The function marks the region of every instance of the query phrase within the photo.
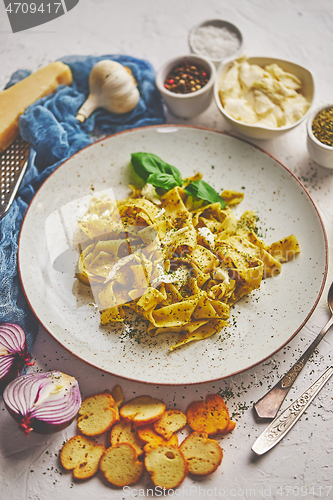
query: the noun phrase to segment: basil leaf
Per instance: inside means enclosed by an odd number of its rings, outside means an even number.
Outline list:
[[[139,152],[131,154],[131,159],[133,167],[137,175],[143,179],[147,183],[151,184],[155,187],[161,188],[166,190],[170,190],[177,186],[182,186],[183,183],[180,171],[175,167],[165,162],[161,158],[151,153]],[[192,182],[186,186],[185,190],[187,194],[199,199],[212,203],[219,202],[223,209],[226,205],[226,204],[215,190],[203,180],[198,180]]]
[[[131,161],[135,171],[137,175],[141,178],[146,182],[150,174],[155,173],[159,173],[160,169],[159,168],[154,160],[155,155],[147,153],[139,152],[131,154]]]
[[[151,184],[155,187],[157,187],[162,188],[166,190],[170,190],[179,184],[177,182],[175,179],[172,175],[165,173],[151,173],[147,179],[147,183]]]
[[[152,174],[168,174],[174,178],[176,183],[173,187],[177,185],[182,186],[182,178],[180,173],[178,169],[167,163],[157,156],[151,153],[139,152],[131,155],[132,164],[137,175],[147,182],[148,177]]]
[[[197,180],[192,182],[186,186],[185,190],[188,195],[191,195],[209,202],[210,203],[214,203],[219,202],[222,208],[225,208],[226,204],[217,192],[208,184],[202,180]]]
[[[175,167],[171,165],[164,162],[160,165],[161,171],[166,174],[172,175],[177,183],[177,185],[182,186],[183,183],[181,175],[178,169]]]

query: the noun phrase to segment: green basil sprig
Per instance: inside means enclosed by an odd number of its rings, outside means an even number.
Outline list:
[[[153,185],[156,187],[160,187],[169,190],[177,185],[181,186],[183,181],[180,173],[178,169],[167,163],[157,156],[150,153],[138,152],[131,155],[132,164],[137,175],[142,178],[145,182]],[[162,185],[164,181],[167,182],[167,186]]]
[[[159,188],[170,190],[177,186],[183,186],[183,181],[180,172],[177,168],[165,162],[161,158],[151,153],[140,152],[131,154],[131,160],[135,173],[147,183]],[[208,184],[202,180],[196,180],[186,185],[185,189],[186,193],[195,199],[199,199],[211,203],[219,202],[223,209],[226,205],[218,193]]]
[[[185,192],[189,195],[194,196],[192,197],[201,199],[210,203],[214,203],[219,202],[223,209],[226,205],[226,204],[217,192],[208,184],[202,180],[197,180],[188,184],[185,188]]]

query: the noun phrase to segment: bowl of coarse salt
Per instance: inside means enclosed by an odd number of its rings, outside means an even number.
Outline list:
[[[189,44],[193,53],[207,58],[217,66],[224,60],[240,55],[243,48],[243,36],[239,29],[234,25],[227,21],[219,19],[215,19],[211,20],[208,20],[192,28],[189,34]]]

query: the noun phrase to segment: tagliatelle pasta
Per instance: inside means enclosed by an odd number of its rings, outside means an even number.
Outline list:
[[[91,287],[100,310],[102,324],[126,321],[126,307],[131,309],[148,322],[147,333],[153,336],[166,332],[177,334],[176,342],[170,350],[195,340],[202,340],[212,335],[228,324],[231,306],[242,297],[260,286],[262,279],[278,274],[281,270],[281,264],[289,260],[300,251],[296,237],[292,235],[268,245],[257,236],[257,215],[251,211],[244,212],[238,220],[230,206],[243,200],[243,192],[223,191],[221,197],[226,203],[224,209],[219,202],[197,206],[185,190],[186,181],[183,185],[174,187],[160,196],[154,193],[153,202],[142,195],[148,190],[133,188],[132,196],[125,200],[113,201],[106,198],[93,198],[88,211],[78,224],[88,238],[88,243],[82,251],[78,265],[78,278]]]

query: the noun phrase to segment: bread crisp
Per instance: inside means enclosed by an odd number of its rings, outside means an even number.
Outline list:
[[[60,455],[60,460],[63,467],[67,470],[73,470],[73,476],[78,479],[86,479],[91,477],[98,471],[100,459],[105,450],[104,444],[95,445],[94,440],[80,435],[77,435],[68,440],[63,446]]]
[[[113,408],[115,409],[116,413],[117,420],[119,420],[120,416],[119,415],[119,408],[121,404],[122,404],[124,400],[124,396],[121,387],[118,385],[117,385],[112,389],[111,394],[114,400]]]
[[[169,440],[167,440],[162,436],[156,433],[152,424],[148,424],[150,425],[139,427],[138,430],[138,435],[140,439],[146,443],[143,449],[146,453],[152,449],[160,445],[168,445],[178,447],[178,440],[177,435],[173,434]]]
[[[168,440],[171,438],[174,433],[181,429],[185,426],[187,422],[187,418],[184,413],[177,409],[170,409],[165,411],[161,418],[154,422],[153,426],[156,432]]]
[[[150,397],[152,396],[143,395],[135,398],[124,404],[119,410],[120,416],[124,421],[133,421],[134,424],[138,426],[149,424],[155,421],[160,418],[163,414],[165,410],[165,404],[161,401],[155,398]]]
[[[186,411],[187,420],[189,425],[193,431],[204,432],[211,436],[225,431],[228,427],[230,419],[228,410],[222,397],[217,394],[210,394],[206,397],[206,401],[193,401],[188,407]]]
[[[138,456],[143,455],[143,447],[145,443],[139,438],[137,429],[133,427],[132,422],[128,422],[120,421],[115,424],[111,429],[110,438],[110,443],[112,447],[119,443],[130,443],[135,449]]]
[[[97,436],[110,429],[117,419],[117,415],[116,411],[113,407],[114,401],[113,397],[108,393],[101,393],[89,397],[84,400],[79,411],[78,426],[79,430],[85,435],[90,436]]]
[[[218,442],[208,438],[208,434],[204,433],[193,432],[182,442],[179,448],[183,454],[186,461],[189,473],[196,476],[206,476],[215,471],[222,462],[223,452]]]
[[[146,453],[145,460],[144,459],[146,470],[150,473],[152,481],[155,486],[168,489],[177,488],[185,478],[187,473],[187,467],[185,459],[178,447],[161,445]]]
[[[228,434],[228,433],[233,431],[236,426],[236,422],[235,422],[231,420],[230,420],[228,425],[226,429],[222,432],[220,433],[223,435]]]
[[[100,469],[108,482],[118,487],[124,487],[136,483],[140,478],[144,469],[143,463],[138,460],[136,452],[133,446],[128,443],[121,443],[110,447],[104,452],[100,461]]]

